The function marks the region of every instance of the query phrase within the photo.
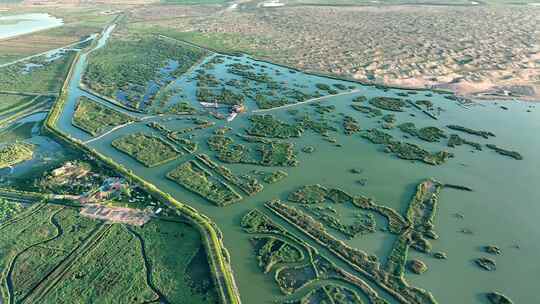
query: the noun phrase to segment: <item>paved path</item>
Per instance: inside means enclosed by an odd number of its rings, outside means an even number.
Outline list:
[[[97,137],[91,139],[82,143],[87,144],[96,141],[102,138],[115,131],[125,127],[133,123],[134,123],[134,121],[130,121],[130,122],[117,126],[106,132]]]
[[[355,89],[357,90],[352,90],[350,91],[332,95],[328,95],[320,97],[314,98],[301,102],[289,104],[278,107],[267,109],[265,109],[253,110],[252,113],[259,113],[271,111],[296,106],[313,102],[319,101],[330,98],[339,96],[352,94],[357,93],[361,91],[361,89]]]
[[[59,95],[58,92],[46,92],[42,93],[30,92],[12,91],[0,91],[0,94],[13,95],[35,96],[45,96],[56,97]]]
[[[186,44],[195,48],[206,51],[207,52],[214,53],[210,50],[205,48],[190,42],[183,40],[176,39],[171,37],[159,34],[158,36],[160,37],[174,42]],[[187,75],[185,72],[183,75]]]
[[[141,118],[137,120],[131,121],[127,123],[120,125],[117,126],[113,128],[105,133],[102,134],[97,137],[91,139],[84,142],[82,143],[87,144],[96,141],[110,134],[111,133],[128,126],[134,123],[136,123],[150,119],[158,117],[160,117],[161,116],[153,115],[149,115],[151,116],[146,116]]]

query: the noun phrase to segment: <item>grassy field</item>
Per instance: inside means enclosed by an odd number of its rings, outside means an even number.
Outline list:
[[[22,205],[19,203],[14,202],[6,200],[7,199],[0,198],[0,224],[10,219],[15,215],[22,211],[23,209]]]
[[[0,91],[36,93],[55,93],[59,91],[65,78],[75,54],[74,52],[67,52],[62,57],[52,61],[49,61],[46,56],[37,57],[30,60],[0,68]]]
[[[20,104],[15,106],[0,113],[0,128],[5,128],[3,127],[8,126],[22,118],[35,113],[47,111],[51,105],[54,97],[48,96],[30,96],[32,97],[23,100]]]
[[[78,104],[72,120],[73,125],[81,129],[94,136],[101,134],[107,129],[113,127],[130,122],[132,119],[128,116],[122,113],[113,110],[97,103],[85,97],[81,97],[78,102]]]
[[[170,303],[185,303],[187,298],[192,304],[217,303],[217,297],[198,230],[176,219],[152,221],[143,227],[128,227],[117,224],[109,225],[80,216],[76,208],[38,203],[26,208],[16,203],[0,200],[0,249],[2,253],[0,257],[0,297],[9,303],[147,303],[163,299]]]
[[[229,185],[222,182],[211,177],[211,174],[204,169],[196,162],[190,161],[182,164],[167,174],[167,177],[180,185],[193,192],[198,194],[203,197],[219,206],[225,206],[240,200],[243,198],[233,189]]]
[[[143,256],[140,249],[140,243],[134,236],[130,234],[124,226],[118,225],[112,225],[104,234],[103,239],[97,244],[81,254],[68,269],[59,274],[58,283],[41,299],[40,303],[71,303],[75,300],[80,303],[144,303],[157,299],[158,295],[148,286],[146,279],[146,270]]]
[[[131,36],[118,35],[112,38],[105,47],[93,53],[89,58],[87,68],[83,76],[83,82],[91,89],[101,94],[118,99],[117,93],[124,92],[126,96],[120,102],[135,109],[143,109],[152,104],[158,92],[147,92],[151,81],[160,88],[181,75],[199,60],[205,56],[206,52],[168,40],[159,38],[151,35]],[[174,61],[178,66],[169,71],[162,70]]]
[[[132,227],[133,232],[144,238],[144,245],[147,258],[150,263],[153,283],[158,287],[170,303],[184,303],[188,299],[190,304],[217,303],[217,296],[214,289],[213,283],[201,240],[198,231],[192,227],[184,223],[168,221],[152,221],[143,227]],[[198,251],[202,251],[202,264],[197,260],[201,258]]]
[[[160,26],[144,24],[135,24],[130,26],[138,31],[159,33],[166,36],[185,41],[211,49],[223,52],[246,52],[254,56],[263,58],[268,57],[272,54],[263,48],[254,48],[253,45],[258,45],[271,44],[272,41],[263,37],[256,37],[234,33],[209,33],[177,31]]]
[[[15,95],[9,94],[0,94],[0,118],[5,112],[10,112],[16,109],[25,106],[34,98],[31,96]]]
[[[51,223],[54,223],[56,227],[61,227],[54,239],[52,239],[37,246],[30,247],[20,254],[13,265],[13,270],[11,278],[13,286],[13,294],[16,301],[24,299],[32,289],[36,287],[43,278],[84,240],[95,230],[99,223],[79,216],[76,209],[66,208],[54,212],[50,218]]]
[[[0,168],[8,167],[19,163],[28,160],[32,159],[33,155],[33,146],[29,144],[23,143],[14,143],[4,146],[0,147]]]
[[[131,134],[115,140],[111,143],[115,148],[129,155],[147,167],[154,167],[163,164],[179,157],[182,153],[161,138],[141,133]]]
[[[50,206],[36,205],[13,216],[13,218],[0,224],[0,232],[2,236],[0,239],[0,266],[2,270],[0,274],[0,297],[9,303],[10,295],[8,288],[8,280],[10,272],[10,268],[14,260],[21,252],[27,248],[41,243],[53,237],[57,234],[57,230],[50,220],[51,214],[59,210],[59,206]]]

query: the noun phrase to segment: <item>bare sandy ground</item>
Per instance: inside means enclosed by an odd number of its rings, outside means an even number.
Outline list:
[[[115,223],[120,223],[138,226],[142,226],[143,225],[150,220],[150,216],[149,212],[141,210],[129,208],[117,207],[113,207],[105,206],[97,204],[89,204],[82,208],[80,212],[81,215],[94,219],[104,220],[105,221]]]
[[[437,77],[437,81],[433,81],[430,76],[420,76],[408,78],[396,79],[385,78],[383,81],[385,85],[410,88],[434,88],[445,89],[453,91],[456,95],[467,98],[484,99],[516,99],[527,101],[540,102],[540,82],[533,80],[540,77],[540,71],[536,69],[528,69],[520,71],[519,76],[514,75],[511,81],[495,81],[505,75],[504,72],[495,72],[489,77],[484,78],[479,81],[473,81],[462,79],[460,75],[456,74],[448,75],[444,77]],[[532,93],[525,95],[522,94],[505,96],[505,91],[509,91],[509,88],[519,86],[529,87]],[[455,79],[461,79],[456,82]]]

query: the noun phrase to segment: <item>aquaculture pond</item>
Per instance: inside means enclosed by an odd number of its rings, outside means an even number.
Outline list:
[[[33,13],[31,14],[3,15],[0,15],[0,39],[31,33],[36,31],[43,30],[63,25],[63,20],[44,13]]]
[[[408,251],[407,261],[418,258],[412,269],[428,270],[419,275],[407,270],[396,270],[409,285],[430,291],[438,303],[489,303],[485,294],[496,290],[518,303],[533,303],[539,299],[535,289],[539,268],[537,261],[540,245],[533,241],[540,238],[536,223],[540,191],[536,184],[540,179],[540,160],[536,155],[540,145],[534,133],[540,126],[540,109],[533,104],[516,101],[461,102],[449,94],[427,91],[409,91],[362,85],[303,73],[240,56],[212,55],[172,84],[182,96],[175,99],[186,101],[199,111],[194,115],[156,115],[133,113],[78,88],[87,57],[83,53],[78,62],[64,109],[56,126],[62,131],[90,146],[159,188],[211,218],[223,233],[242,300],[246,303],[273,303],[277,300],[290,301],[306,296],[317,298],[321,292],[329,296],[335,291],[353,301],[351,290],[367,303],[368,293],[336,273],[295,289],[292,295],[285,295],[274,279],[274,270],[283,266],[292,273],[301,258],[314,250],[313,259],[330,262],[340,269],[367,282],[374,292],[390,303],[399,303],[395,296],[382,288],[392,283],[374,284],[366,275],[279,216],[266,202],[276,199],[310,216],[322,225],[331,236],[349,247],[361,250],[386,267],[397,262],[388,258],[399,251],[402,234],[393,230],[386,217],[405,221],[430,220],[417,227],[404,229],[425,243],[416,242]],[[72,125],[72,117],[80,96],[85,96],[112,109],[132,116],[135,121],[94,137]],[[150,168],[113,146],[112,141],[137,133],[157,136],[184,151],[181,156]],[[272,223],[285,228],[290,234],[279,232],[281,241],[271,240],[253,241],[253,237],[269,237],[263,233],[252,235],[240,222],[253,208],[267,216]],[[291,193],[306,185],[319,184],[340,197],[341,190],[355,197],[336,204],[332,195],[309,192],[308,201],[315,200],[313,204],[300,204]],[[217,111],[200,107],[197,91],[207,87],[208,100],[226,101]],[[252,90],[272,96],[272,100],[288,98],[287,102],[273,104],[263,111]],[[496,261],[496,271],[485,271],[474,262],[482,256]],[[248,110],[229,122],[225,119],[234,104],[244,104]],[[189,174],[207,188],[196,188],[180,177]],[[306,96],[300,99],[279,95],[285,92],[293,93],[294,88]],[[489,254],[485,249],[489,244],[500,248],[501,255]],[[430,190],[419,200],[412,200],[418,189]],[[274,80],[260,84],[261,69]],[[312,277],[306,269],[293,282]],[[215,62],[203,72],[199,71],[207,62]],[[272,248],[269,262],[264,248]],[[266,275],[264,267],[271,269],[274,262],[278,264]],[[105,34],[97,47],[107,42]],[[297,245],[283,245],[285,239]],[[433,303],[425,299],[414,303]],[[281,170],[278,178],[272,175]]]

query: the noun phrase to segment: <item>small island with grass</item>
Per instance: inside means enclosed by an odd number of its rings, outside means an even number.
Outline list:
[[[34,154],[34,146],[30,144],[19,142],[15,143],[2,146],[0,144],[0,169],[3,168],[12,166],[28,160],[32,159]]]
[[[159,137],[142,133],[135,133],[137,134],[132,134],[116,139],[112,143],[113,147],[127,154],[135,159],[146,167],[153,167],[158,166],[173,160],[184,154],[171,144]]]

